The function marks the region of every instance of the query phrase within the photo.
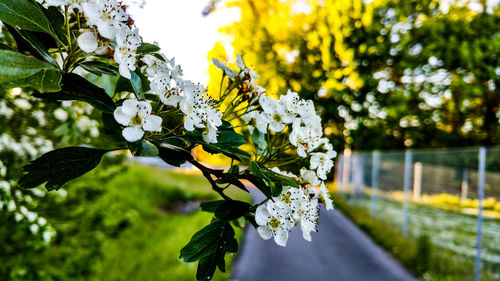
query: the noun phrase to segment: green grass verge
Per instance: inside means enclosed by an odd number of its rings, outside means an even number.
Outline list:
[[[474,266],[472,262],[459,258],[454,251],[434,245],[428,235],[421,235],[417,237],[406,237],[402,235],[400,229],[380,219],[371,217],[368,211],[361,207],[349,205],[345,198],[337,194],[334,195],[336,207],[341,211],[364,231],[375,243],[379,245],[393,256],[418,277],[427,280],[443,280],[464,281],[473,280]],[[481,280],[496,280],[486,273],[483,273]]]
[[[16,269],[18,280],[97,280],[101,281],[136,280],[195,280],[197,263],[185,263],[179,259],[180,249],[187,244],[194,233],[209,224],[213,214],[197,211],[188,213],[176,211],[175,206],[182,202],[211,200],[218,198],[216,193],[212,191],[206,179],[197,175],[189,175],[154,167],[135,164],[123,164],[116,166],[105,165],[96,171],[70,183],[65,189],[67,194],[62,196],[52,192],[38,207],[38,212],[47,218],[58,233],[56,239],[49,247],[23,253],[18,251],[6,260],[20,260],[22,265],[21,269]],[[232,197],[248,201],[249,194],[232,187],[227,190]],[[230,274],[217,272],[213,279],[219,281],[228,280]],[[228,255],[226,259],[229,271],[233,256]],[[242,230],[235,229],[238,240],[242,238]],[[27,241],[17,241],[21,247]]]

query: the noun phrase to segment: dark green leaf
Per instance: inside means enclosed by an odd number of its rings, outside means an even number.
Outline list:
[[[36,94],[37,97],[55,100],[78,100],[87,102],[96,108],[104,112],[111,113],[115,110],[116,106],[112,99],[105,91],[105,90],[95,85],[77,74],[69,73],[62,78],[62,91],[55,93],[50,93]]]
[[[62,42],[66,43],[68,40],[66,32],[65,32],[63,27],[64,23],[64,16],[57,7],[51,6],[46,9],[42,7],[42,10],[49,21],[50,22],[55,33],[55,34],[61,43]],[[57,44],[52,47],[57,48]]]
[[[134,88],[130,79],[125,78],[121,76],[120,76],[117,83],[116,84],[115,93],[123,92],[123,91],[127,92],[134,93]],[[141,85],[143,92],[146,92],[150,90],[149,84],[150,84],[148,80],[142,73],[138,73],[134,72],[137,76],[141,77],[142,85]]]
[[[246,214],[250,208],[252,206],[246,202],[234,200],[232,201],[226,201],[220,204],[215,211],[215,216],[220,219],[224,221],[228,221],[236,219]]]
[[[226,201],[224,200],[218,200],[216,201],[202,202],[200,205],[201,210],[207,212],[209,212],[214,213],[218,206],[224,202]]]
[[[79,64],[81,67],[87,71],[99,76],[103,74],[114,76],[118,73],[118,69],[116,66],[110,65],[110,64],[97,61],[84,61]]]
[[[266,176],[272,180],[272,181],[281,183],[282,185],[287,186],[297,187],[299,186],[299,182],[294,179],[289,177],[275,172],[267,169],[261,169],[261,170]]]
[[[280,195],[282,191],[283,187],[284,186],[280,183],[272,182],[270,184],[271,195],[274,197],[276,197]]]
[[[251,162],[248,168],[249,171],[254,175],[266,181],[270,181],[270,179],[264,174],[263,169],[261,169],[259,165],[255,162]]]
[[[152,53],[157,52],[160,50],[160,47],[153,44],[147,43],[143,43],[142,45],[137,48],[137,53],[144,54]]]
[[[9,50],[14,51],[16,50],[2,43],[0,43],[0,50]]]
[[[145,99],[142,85],[143,84],[141,78],[135,71],[131,71],[131,77],[130,81],[135,95],[138,100],[143,100]]]
[[[35,1],[25,0],[2,0],[0,3],[0,20],[10,25],[18,27],[26,30],[44,32],[55,35],[53,28],[46,16],[38,5],[33,2]]]
[[[272,196],[271,190],[264,180],[256,176],[252,175],[246,175],[245,178],[246,179],[248,180],[264,194],[267,198],[271,198]]]
[[[13,51],[5,50],[0,50],[0,84],[13,87],[31,87],[42,92],[53,92],[61,90],[60,82],[62,76],[60,70],[52,65],[31,57]]]
[[[110,139],[115,142],[121,143],[125,143],[126,141],[123,136],[122,133],[122,129],[121,125],[117,123],[113,115],[114,114],[102,112],[102,123],[104,127],[104,134]]]
[[[180,258],[187,262],[191,262],[199,260],[197,272],[197,280],[211,280],[217,266],[223,271],[225,270],[225,262],[224,257],[227,252],[236,252],[238,249],[237,241],[234,237],[235,233],[231,225],[228,223],[216,220],[198,232],[192,237],[190,242],[181,250]]]
[[[237,148],[232,147],[222,144],[211,144],[203,143],[202,145],[204,150],[208,152],[213,154],[217,153],[221,153],[231,158],[241,161],[241,159],[250,159],[251,155],[244,151]]]
[[[140,142],[139,145],[137,152],[135,155],[137,156],[141,156],[150,157],[155,156],[159,154],[159,151],[157,147],[153,144],[146,140],[144,140]]]
[[[54,58],[52,57],[44,45],[39,39],[35,33],[31,31],[21,30],[19,32],[23,39],[27,41],[36,53],[41,57],[47,62],[55,66],[56,67],[58,67],[58,65]]]
[[[221,131],[217,138],[218,139],[218,143],[221,144],[237,148],[242,145],[246,143],[244,137],[240,135],[233,130],[225,130]]]
[[[58,189],[67,182],[84,174],[95,168],[101,160],[102,156],[111,150],[98,149],[83,147],[67,147],[49,152],[36,159],[29,164],[23,167],[23,171],[29,172],[19,180],[19,185],[25,188],[33,188],[47,181],[45,186],[49,191]]]
[[[249,192],[242,182],[233,174],[228,171],[228,173],[224,173],[219,179],[217,179],[216,183],[221,184],[230,184],[234,185],[243,190],[247,192]]]
[[[163,144],[159,146],[158,145],[159,152],[158,156],[164,161],[168,164],[169,164],[173,166],[179,167],[187,161],[193,159],[192,155],[187,151],[181,148],[167,144]]]

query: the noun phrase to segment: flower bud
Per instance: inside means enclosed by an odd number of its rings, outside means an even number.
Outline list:
[[[88,53],[93,52],[97,49],[98,45],[98,42],[96,37],[93,32],[87,31],[85,32],[84,32],[78,37],[77,41],[79,46],[84,52]]]

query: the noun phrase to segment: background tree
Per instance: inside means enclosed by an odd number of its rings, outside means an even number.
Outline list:
[[[313,98],[318,102],[325,127],[325,134],[330,137],[338,150],[346,146],[356,149],[394,149],[408,147],[442,147],[484,144],[492,145],[497,143],[499,94],[498,85],[500,43],[498,37],[499,9],[479,3],[470,8],[456,4],[446,7],[440,5],[440,1],[429,0],[347,1],[245,1],[227,1],[227,6],[238,6],[241,10],[241,20],[221,30],[233,38],[234,51],[244,53],[246,59],[266,81],[264,86],[275,94],[290,88],[306,98]],[[213,53],[225,57],[221,44],[214,46]]]

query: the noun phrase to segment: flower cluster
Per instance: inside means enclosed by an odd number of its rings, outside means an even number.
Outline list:
[[[288,233],[293,226],[300,224],[304,239],[311,241],[311,232],[317,229],[319,210],[318,203],[321,199],[327,210],[333,209],[333,203],[323,182],[334,165],[333,158],[337,155],[330,142],[323,135],[323,129],[321,125],[321,119],[317,113],[312,101],[300,99],[297,93],[289,90],[286,95],[282,95],[277,99],[265,95],[266,90],[257,84],[255,80],[259,77],[255,72],[246,66],[239,54],[236,60],[239,71],[234,70],[214,58],[214,63],[232,82],[240,78],[247,87],[246,91],[254,93],[258,98],[258,104],[251,105],[246,112],[241,116],[244,121],[249,124],[253,121],[256,128],[263,134],[286,135],[290,144],[296,149],[297,157],[309,159],[309,166],[300,168],[300,176],[280,171],[276,167],[274,171],[289,177],[298,179],[303,185],[297,188],[285,186],[280,196],[258,207],[255,214],[259,233],[263,239],[269,239],[273,236],[278,245],[285,246],[288,237]],[[253,130],[252,126],[248,125],[249,129]]]
[[[257,231],[264,240],[273,237],[278,245],[285,246],[292,227],[300,225],[304,239],[310,241],[312,232],[317,230],[319,219],[319,203],[323,203],[328,211],[334,207],[324,183],[333,167],[336,154],[327,138],[323,136],[321,121],[312,101],[301,99],[297,92],[290,91],[276,99],[255,81],[260,77],[244,62],[242,55],[236,55],[236,69],[216,59],[212,61],[223,73],[218,101],[212,99],[203,85],[183,79],[182,68],[159,51],[158,45],[144,43],[126,10],[117,0],[45,0],[43,4],[47,6],[63,5],[79,10],[79,14],[84,16],[81,27],[79,20],[77,44],[87,54],[87,60],[94,55],[113,59],[118,65],[119,74],[130,81],[135,97],[121,96],[124,100],[114,111],[114,120],[123,127],[122,134],[127,142],[137,142],[144,138],[159,143],[168,137],[182,139],[185,135],[188,142],[197,137],[207,144],[217,144],[219,136],[224,137],[220,131],[224,120],[229,123],[237,118],[246,122],[253,139],[255,133],[265,136],[265,141],[256,152],[254,160],[249,153],[248,158],[258,169],[292,181],[281,185],[282,191],[271,195],[255,209],[255,220],[258,225]],[[305,163],[302,168],[293,167],[298,175],[265,166],[284,166],[288,163]],[[238,156],[232,159],[240,160],[239,155],[246,155],[237,146],[220,148],[219,153]],[[225,135],[227,145],[240,144],[244,137],[234,131]],[[176,126],[168,127],[170,123],[163,120],[163,116],[172,116],[178,113],[184,119]],[[217,183],[209,176],[216,192],[227,198]],[[289,157],[286,161],[279,157],[282,153]],[[224,78],[227,78],[227,87],[223,92]],[[255,176],[265,178],[254,171],[250,171]],[[185,131],[177,130],[183,125]],[[205,170],[203,174],[209,174],[210,170]],[[195,145],[202,142],[197,138]],[[271,186],[273,180],[267,179]],[[191,134],[187,132],[199,131]]]

